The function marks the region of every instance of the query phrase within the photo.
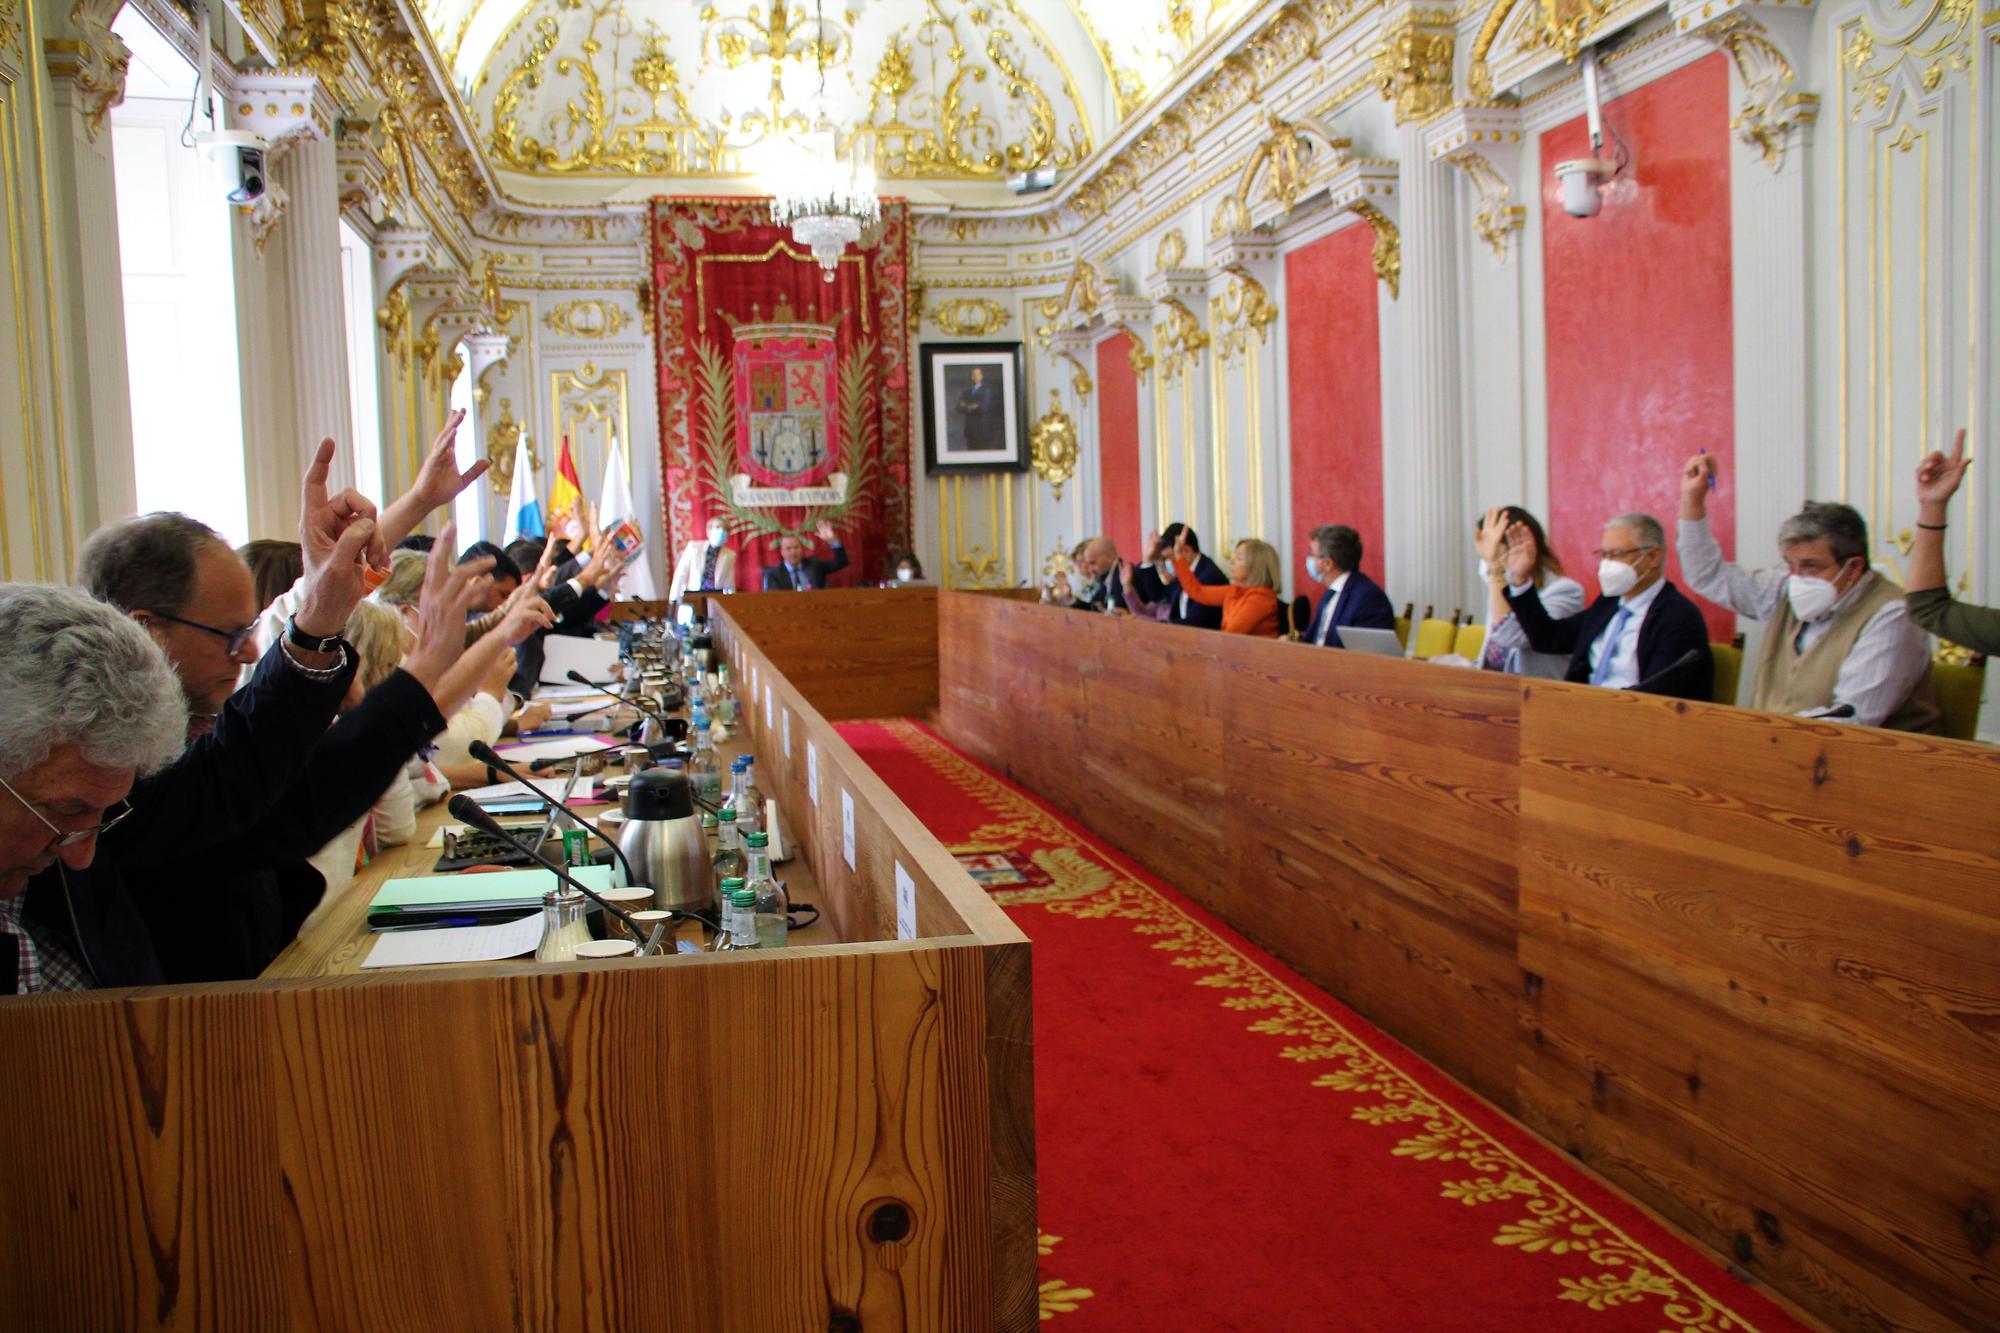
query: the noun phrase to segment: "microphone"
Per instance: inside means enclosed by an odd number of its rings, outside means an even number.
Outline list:
[[[1850,703],[1843,703],[1823,711],[1801,715],[1808,720],[1836,720],[1852,718],[1856,716],[1856,707]]]
[[[1649,687],[1695,664],[1707,649],[1703,648],[1691,648],[1670,664],[1637,682],[1631,689],[1636,692],[1644,692]]]
[[[468,795],[461,793],[451,796],[446,808],[454,818],[507,842],[556,875],[561,882],[581,893],[623,923],[636,940],[645,935],[631,916],[570,875],[567,869],[543,856],[540,850],[515,837]],[[663,924],[648,937],[640,952],[649,957],[656,952]]]
[[[567,674],[567,680],[592,688],[603,690],[616,696],[623,702],[659,722],[664,732],[672,731],[675,720],[669,718],[659,711],[649,706],[642,699],[622,693],[613,683],[592,681],[579,671],[572,669]]]
[[[468,752],[474,760],[505,772],[526,787],[548,806],[568,814],[583,828],[610,847],[624,869],[628,883],[636,885],[641,882],[628,859],[616,841],[603,834],[579,813],[532,782],[484,741],[474,741],[468,748]]]

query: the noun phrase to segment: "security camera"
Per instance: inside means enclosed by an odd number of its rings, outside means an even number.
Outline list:
[[[1590,157],[1559,162],[1553,168],[1556,179],[1561,186],[1563,207],[1569,215],[1579,218],[1589,218],[1598,215],[1602,205],[1601,185],[1617,172],[1617,163]]]
[[[251,205],[267,193],[266,154],[268,143],[261,135],[241,130],[205,132],[197,136],[197,141],[214,162],[227,202],[240,206]]]

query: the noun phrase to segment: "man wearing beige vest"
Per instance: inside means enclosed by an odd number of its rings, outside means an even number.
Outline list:
[[[1907,613],[1902,587],[1869,569],[1866,521],[1846,504],[1811,502],[1779,528],[1778,541],[1785,568],[1750,571],[1725,560],[1706,519],[1706,502],[1715,474],[1715,457],[1704,453],[1689,460],[1683,471],[1677,547],[1683,573],[1694,592],[1747,618],[1768,623],[1749,707],[1914,732],[1941,733],[1941,716],[1930,685],[1928,641]]]

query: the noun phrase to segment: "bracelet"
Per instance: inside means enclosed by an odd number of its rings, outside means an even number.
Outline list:
[[[332,666],[324,668],[307,667],[295,656],[288,637],[280,637],[279,644],[282,655],[289,666],[310,680],[317,682],[331,681],[342,673],[348,665],[347,651],[344,642],[337,645],[338,659]]]
[[[1915,526],[1920,529],[1925,530],[1942,532],[1947,529],[1948,524],[1928,524],[1918,521]]]

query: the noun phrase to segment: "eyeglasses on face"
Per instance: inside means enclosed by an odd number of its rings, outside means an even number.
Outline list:
[[[258,622],[254,621],[234,631],[226,630],[163,612],[153,611],[149,613],[167,621],[206,632],[224,639],[227,644],[227,652],[233,656],[241,651],[244,644],[249,641],[256,631]]]
[[[1593,554],[1599,561],[1612,560],[1623,562],[1637,557],[1645,552],[1657,548],[1649,547],[1634,547],[1630,548],[1615,549],[1599,548]]]
[[[132,814],[132,808],[128,800],[121,799],[110,818],[82,829],[65,831],[58,826],[35,805],[24,798],[1,778],[0,789],[3,789],[56,835],[56,845],[63,847],[72,846],[103,834]]]

